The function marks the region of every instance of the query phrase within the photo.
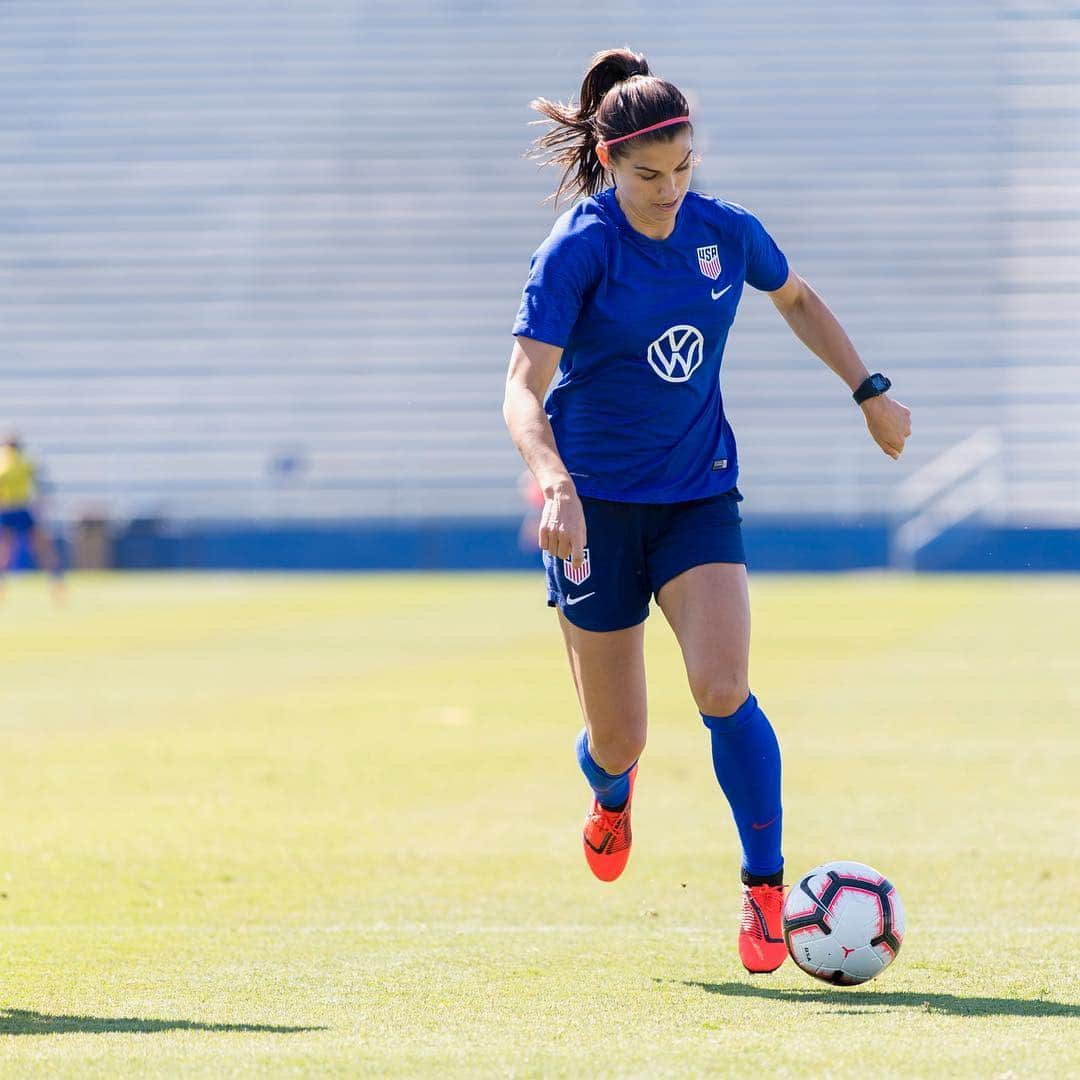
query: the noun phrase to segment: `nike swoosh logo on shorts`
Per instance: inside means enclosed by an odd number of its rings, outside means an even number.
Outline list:
[[[576,597],[566,597],[565,602],[566,606],[571,606],[595,594],[595,591]]]
[[[714,290],[711,290],[711,299],[716,300],[723,296],[732,286],[730,284],[718,292]]]

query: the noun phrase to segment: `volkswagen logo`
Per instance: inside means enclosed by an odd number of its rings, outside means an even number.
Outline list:
[[[677,325],[670,328],[649,345],[647,359],[654,372],[665,381],[672,383],[686,382],[702,363],[704,342],[703,335],[696,327],[689,325]]]

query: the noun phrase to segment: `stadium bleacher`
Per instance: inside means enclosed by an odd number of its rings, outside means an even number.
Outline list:
[[[875,451],[843,387],[795,342],[766,299],[748,290],[725,357],[724,396],[740,442],[747,502],[759,513],[853,516],[887,513],[904,478],[983,427],[1001,432],[1001,500],[983,511],[998,522],[1080,524],[1080,183],[1080,25],[1037,3],[840,5],[811,20],[793,0],[725,8],[689,2],[667,21],[636,4],[369,3],[347,1],[187,4],[15,0],[0,7],[0,284],[0,420],[19,429],[50,470],[57,517],[275,520],[500,516],[518,512],[517,460],[499,413],[511,323],[530,255],[550,226],[553,210],[540,204],[558,178],[525,161],[531,96],[570,97],[593,50],[627,42],[691,94],[702,161],[695,186],[753,208],[844,322],[872,370],[885,370],[915,414],[915,433],[901,468]]]

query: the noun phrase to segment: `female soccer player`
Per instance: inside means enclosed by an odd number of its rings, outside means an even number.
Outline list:
[[[534,256],[516,322],[503,411],[511,436],[545,496],[538,537],[546,568],[549,605],[556,606],[585,723],[577,742],[578,762],[595,795],[582,833],[586,861],[598,879],[613,881],[627,864],[631,842],[630,812],[638,761],[647,737],[643,623],[653,595],[678,638],[694,700],[710,735],[714,772],[731,807],[742,846],[740,957],[749,972],[773,972],[787,956],[779,923],[783,897],[781,770],[778,739],[748,684],[750,616],[738,501],[736,444],[722,406],[719,375],[724,345],[745,283],[768,294],[795,334],[849,386],[877,445],[897,459],[910,432],[910,411],[884,394],[891,384],[881,373],[870,376],[844,331],[818,295],[795,273],[761,223],[742,207],[688,190],[695,161],[688,103],[675,85],[651,75],[644,57],[624,49],[597,53],[584,77],[577,107],[538,99],[531,104],[555,125],[535,143],[534,152],[565,169],[555,200],[566,190],[585,197],[560,217]],[[544,400],[557,368],[560,379]]]

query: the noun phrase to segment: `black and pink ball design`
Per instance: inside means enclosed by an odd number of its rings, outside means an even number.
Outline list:
[[[790,954],[797,965],[812,976],[837,985],[856,985],[876,977],[894,960],[900,948],[905,930],[904,908],[895,887],[881,874],[867,865],[852,861],[834,861],[815,867],[791,886],[783,908],[783,932]]]

